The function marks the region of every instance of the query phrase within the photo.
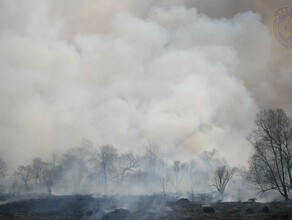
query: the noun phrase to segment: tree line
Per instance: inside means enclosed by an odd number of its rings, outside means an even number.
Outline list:
[[[144,152],[140,155],[136,155],[131,152],[119,154],[116,148],[110,145],[103,145],[97,150],[89,140],[83,140],[79,147],[70,149],[62,155],[53,154],[50,160],[45,161],[40,158],[33,158],[30,164],[24,165],[20,165],[9,180],[6,192],[15,194],[28,193],[84,194],[89,194],[93,193],[102,194],[109,194],[130,192],[131,193],[164,193],[162,194],[184,192],[191,188],[195,192],[218,190],[221,199],[223,199],[225,188],[234,173],[235,169],[230,167],[225,160],[216,157],[216,151],[205,151],[194,159],[188,162],[183,162],[179,160],[167,161],[162,154],[158,145],[151,143],[144,147]]]
[[[33,158],[30,164],[22,165],[8,178],[6,165],[3,159],[0,159],[0,191],[17,194],[34,192],[41,193],[45,192],[49,194],[53,193],[60,194],[91,193],[108,194],[129,192],[134,193],[154,193],[161,192],[165,197],[167,193],[190,192],[192,194],[200,192],[217,192],[217,198],[223,200],[227,186],[234,180],[234,186],[246,181],[260,193],[266,193],[270,191],[276,191],[287,201],[290,197],[292,186],[292,119],[281,109],[268,109],[259,112],[256,117],[255,126],[247,138],[252,147],[248,170],[232,167],[223,159],[218,157],[216,151],[206,151],[187,162],[176,160],[170,161],[161,153],[159,145],[150,142],[146,145],[142,153],[138,155],[130,152],[120,154],[114,146],[104,145],[97,149],[90,140],[82,139],[80,146],[70,149],[61,155],[55,154],[47,161],[40,158]],[[240,190],[238,186],[233,193]]]

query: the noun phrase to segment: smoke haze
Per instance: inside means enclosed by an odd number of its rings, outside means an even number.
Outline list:
[[[1,151],[7,159],[8,164],[28,163],[34,155],[45,157],[56,151],[63,151],[77,145],[83,137],[92,140],[95,146],[112,143],[121,152],[131,150],[138,153],[149,140],[159,144],[169,158],[189,159],[194,155],[214,148],[231,163],[237,165],[245,165],[249,155],[250,147],[245,138],[252,128],[256,112],[260,109],[270,107],[283,107],[291,116],[292,110],[292,79],[290,62],[292,53],[278,45],[274,39],[271,30],[273,11],[278,8],[289,3],[288,1],[267,1],[263,2],[220,0],[175,1],[135,0],[117,1],[109,0],[83,1],[79,0],[53,1],[21,1],[1,0],[0,5],[0,85],[1,108],[0,119]]]

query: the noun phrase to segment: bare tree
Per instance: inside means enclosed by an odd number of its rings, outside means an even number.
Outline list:
[[[168,187],[169,178],[167,177],[162,177],[160,180],[162,192],[164,199],[166,198],[166,191]]]
[[[123,154],[118,157],[117,162],[117,170],[118,168],[117,174],[115,177],[117,178],[119,183],[123,183],[126,178],[133,173],[138,166],[138,162],[136,158],[133,154],[134,153],[126,153],[128,154]]]
[[[72,183],[73,191],[79,193],[82,187],[82,183],[85,183],[86,177],[87,177],[89,173],[89,169],[87,166],[92,158],[94,157],[93,152],[93,150],[90,146],[89,148],[85,147],[76,147],[78,148],[73,148],[69,150],[64,154],[60,165],[62,166],[65,175],[64,177],[69,179],[66,181],[71,181]]]
[[[24,184],[25,191],[26,190],[30,189],[29,188],[29,183],[31,179],[32,181],[33,175],[33,171],[31,166],[29,165],[25,166],[20,166],[17,171],[16,174],[16,175],[20,177],[20,179]]]
[[[214,174],[213,183],[210,185],[216,187],[217,190],[219,194],[220,199],[223,200],[226,187],[228,183],[236,172],[236,169],[234,168],[229,167],[227,163],[225,162],[221,165],[220,165],[215,169]]]
[[[33,160],[32,158],[31,169],[34,180],[35,186],[38,184],[41,184],[42,177],[44,166],[44,162],[40,159],[42,158],[34,158]]]
[[[56,182],[59,178],[61,174],[62,169],[60,165],[57,161],[55,156],[53,154],[53,158],[52,162],[48,162],[44,163],[43,169],[43,173],[42,178],[43,178],[42,182],[43,182],[47,190],[49,195],[51,195],[52,188]]]
[[[174,160],[176,161],[173,161],[173,166],[172,164],[171,171],[169,177],[170,177],[170,181],[172,185],[175,190],[176,191],[177,191],[180,184],[183,178],[183,177],[187,170],[187,165],[178,160]]]
[[[0,158],[0,191],[1,193],[4,189],[4,186],[3,181],[6,175],[7,169],[6,163]]]
[[[109,145],[105,145],[100,148],[100,152],[98,155],[100,163],[100,167],[99,165],[100,171],[100,178],[103,185],[104,191],[106,194],[107,190],[107,186],[109,178],[110,175],[114,172],[116,160],[117,158],[117,151],[113,146]]]
[[[214,148],[212,151],[204,151],[200,156],[201,160],[208,162],[209,162],[213,159],[217,152]]]
[[[291,176],[292,168],[292,121],[291,117],[288,117],[282,109],[267,109],[258,113],[255,123],[256,127],[248,138],[253,147],[254,152],[249,161],[250,168],[249,173],[249,179],[256,187],[261,192],[266,192],[270,190],[277,190],[287,201],[289,198],[289,192],[292,187],[292,174]]]
[[[148,161],[148,165],[152,173],[155,173],[156,171],[156,169],[159,158],[160,153],[159,152],[159,146],[156,144],[151,142],[150,141],[146,147],[146,157]]]
[[[212,177],[212,173],[215,168],[220,162],[218,158],[216,156],[217,152],[214,148],[212,151],[205,151],[200,155],[199,156],[199,163],[204,166],[201,166],[200,169],[200,179],[201,184],[205,185],[206,182],[209,182]]]

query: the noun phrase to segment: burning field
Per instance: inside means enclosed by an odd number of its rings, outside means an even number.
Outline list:
[[[117,197],[95,197],[82,195],[62,196],[32,196],[28,199],[15,198],[13,196],[1,199],[18,200],[5,203],[0,206],[0,218],[4,220],[18,219],[21,220],[34,220],[38,219],[47,220],[51,219],[68,220],[80,219],[105,220],[134,220],[138,219],[145,220],[201,220],[205,219],[244,220],[292,220],[292,204],[283,202],[263,203],[257,203],[252,201],[244,202],[210,202],[207,204],[203,204],[198,201],[192,202],[185,198],[178,199],[174,197],[169,197],[165,198],[160,195]]]
[[[292,9],[291,0],[269,0],[263,1],[241,0],[15,0],[0,0],[0,219],[32,219],[95,219],[142,220],[217,219],[292,220],[292,48]]]

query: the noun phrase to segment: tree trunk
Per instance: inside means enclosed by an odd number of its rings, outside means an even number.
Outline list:
[[[289,200],[289,195],[288,197],[287,191],[286,191],[283,196],[284,196],[286,202],[287,201]]]

